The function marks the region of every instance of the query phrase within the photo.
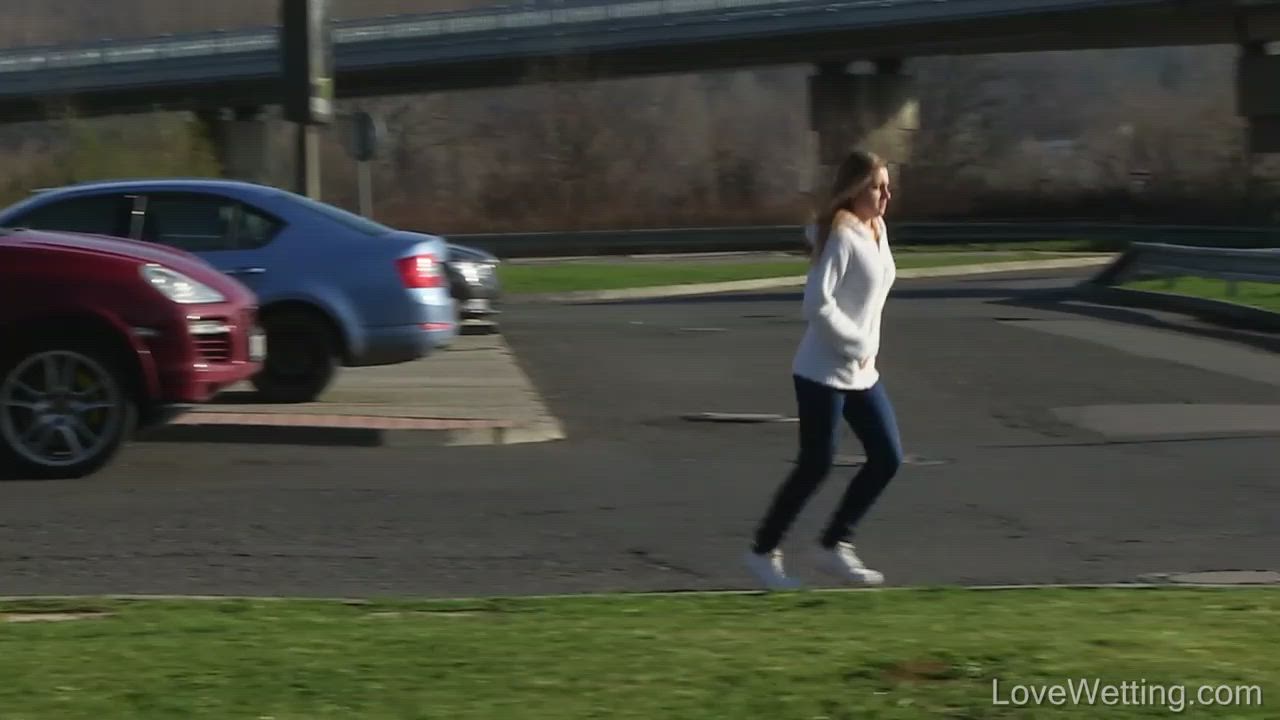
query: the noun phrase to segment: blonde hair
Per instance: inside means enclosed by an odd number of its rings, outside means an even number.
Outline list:
[[[845,214],[852,214],[854,200],[874,182],[876,174],[887,165],[883,158],[869,151],[859,150],[850,154],[840,165],[826,197],[815,208],[813,216],[814,234],[811,258],[811,263],[822,256],[833,225]]]

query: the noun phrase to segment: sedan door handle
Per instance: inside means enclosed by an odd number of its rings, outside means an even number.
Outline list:
[[[265,274],[266,270],[265,268],[257,267],[246,267],[242,268],[238,268],[227,271],[227,274],[232,275],[256,275]]]

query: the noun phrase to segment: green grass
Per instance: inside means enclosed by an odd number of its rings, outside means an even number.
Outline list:
[[[499,277],[505,292],[515,295],[521,294],[633,288],[743,280],[804,275],[809,267],[806,259],[799,258],[792,260],[674,260],[648,261],[643,259],[627,260],[576,261],[551,264],[505,264],[499,267]],[[1037,259],[1044,259],[1044,253],[1027,250],[994,252],[920,252],[900,251],[894,253],[898,268],[918,268]]]
[[[1123,251],[1126,243],[1109,240],[1099,240],[1061,239],[1059,240],[1038,240],[995,242],[976,242],[897,246],[894,252],[898,254],[950,253],[957,252],[1019,252],[1028,251],[1074,253],[1110,253]]]
[[[372,720],[443,718],[450,720],[698,719],[761,720],[876,718],[1133,718],[1170,716],[1169,697],[1145,704],[1020,707],[993,704],[1013,700],[1013,688],[1097,681],[1186,687],[1259,686],[1263,695],[1230,707],[1192,708],[1189,717],[1274,718],[1280,690],[1280,590],[1261,588],[1225,590],[1171,588],[1142,590],[910,590],[877,592],[603,597],[353,604],[316,601],[78,601],[72,608],[112,611],[101,619],[0,624],[0,715],[7,720],[181,719]],[[34,602],[0,605],[0,612],[32,611]],[[51,611],[66,603],[44,602],[36,610]]]
[[[1200,298],[1224,301],[1261,308],[1269,311],[1280,312],[1280,284],[1257,282],[1236,282],[1235,294],[1231,295],[1229,283],[1222,280],[1194,277],[1176,277],[1169,280],[1157,279],[1137,281],[1124,284],[1122,288],[1179,294]]]
[[[505,292],[515,295],[522,294],[645,287],[804,275],[805,262],[801,261],[772,261],[729,263],[695,263],[675,261],[667,263],[596,263],[580,262],[561,264],[516,265],[506,264],[499,267],[499,279]]]

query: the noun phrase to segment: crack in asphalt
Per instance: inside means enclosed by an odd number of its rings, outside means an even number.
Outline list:
[[[992,510],[973,503],[966,503],[965,507],[971,512],[983,518],[993,520],[1002,531],[1011,532],[1004,536],[1009,539],[1023,539],[1034,534],[1034,529],[1023,520],[1015,515]]]
[[[707,574],[671,562],[657,557],[650,551],[639,548],[632,548],[627,551],[629,555],[650,567],[664,571],[675,572],[699,579],[707,578]]]

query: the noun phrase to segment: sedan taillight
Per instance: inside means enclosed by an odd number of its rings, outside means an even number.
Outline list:
[[[442,268],[435,255],[427,254],[419,254],[397,260],[397,268],[405,287],[414,289],[443,287],[444,282]]]

